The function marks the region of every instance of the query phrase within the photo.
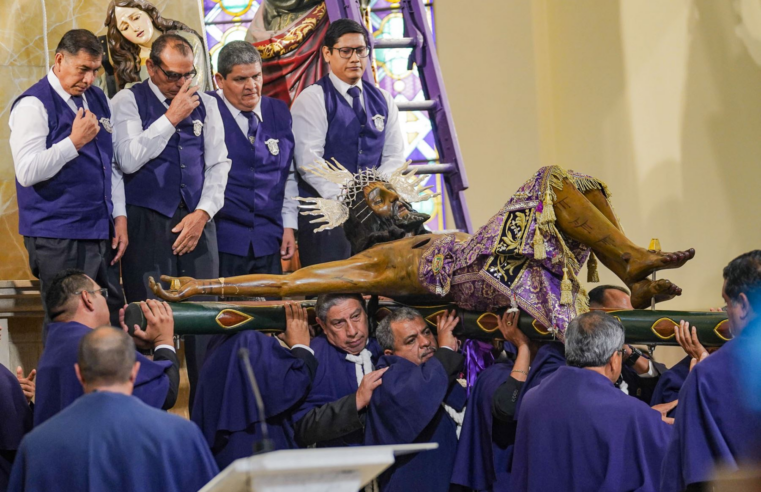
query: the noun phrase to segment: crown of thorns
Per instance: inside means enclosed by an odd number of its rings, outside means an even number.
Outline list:
[[[326,161],[316,161],[315,165],[305,168],[305,170],[341,187],[341,191],[337,199],[293,197],[302,203],[298,206],[302,209],[301,214],[319,216],[309,223],[324,223],[315,232],[332,229],[343,224],[349,217],[349,206],[354,202],[359,194],[364,192],[364,188],[369,184],[379,182],[391,184],[402,199],[409,203],[422,202],[433,198],[441,193],[425,193],[434,187],[420,185],[429,177],[426,175],[416,176],[416,167],[409,168],[409,161],[393,172],[387,177],[374,168],[365,169],[353,174],[334,159],[332,164]]]

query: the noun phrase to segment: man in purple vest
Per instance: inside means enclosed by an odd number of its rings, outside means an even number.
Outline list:
[[[352,173],[374,166],[387,174],[403,165],[404,145],[396,106],[392,97],[389,93],[370,84],[363,84],[362,79],[370,52],[367,43],[367,33],[359,23],[348,19],[340,19],[331,23],[326,33],[322,50],[323,57],[330,67],[330,73],[302,92],[292,104],[293,128],[295,139],[295,162],[298,173],[300,197],[336,198],[340,190],[339,186],[306,170],[317,160],[324,159],[330,162],[333,158]],[[344,259],[353,253],[341,227],[315,234],[315,229],[322,224],[309,224],[310,217],[299,216],[299,253],[302,266]]]
[[[225,141],[232,164],[225,192],[225,202],[216,219],[220,267],[220,276],[227,277],[257,273],[270,274],[282,274],[281,259],[290,259],[294,252],[298,210],[296,202],[290,198],[299,194],[292,165],[294,140],[291,128],[291,116],[286,103],[262,95],[262,61],[258,50],[249,43],[242,41],[235,41],[224,46],[219,53],[215,78],[219,90],[207,93],[216,99],[225,129]]]
[[[196,74],[192,48],[187,40],[175,34],[164,34],[154,41],[146,67],[150,77],[145,81],[119,93],[113,98],[114,114],[115,150],[118,163],[125,174],[126,203],[130,217],[130,250],[124,258],[123,280],[126,297],[131,302],[153,297],[147,286],[147,277],[165,275],[219,277],[216,229],[213,219],[224,203],[224,192],[230,165],[224,139],[224,130],[216,99],[198,91],[190,82]],[[205,347],[201,339],[186,337],[188,368],[192,396]]]
[[[118,324],[118,312],[124,300],[119,278],[119,261],[128,245],[127,223],[121,170],[113,162],[111,111],[108,100],[100,89],[91,85],[102,62],[103,51],[98,39],[89,31],[79,29],[69,31],[63,36],[56,50],[54,66],[47,75],[25,92],[14,102],[9,121],[11,130],[10,143],[16,175],[16,184],[19,213],[19,233],[23,235],[32,273],[40,279],[43,299],[51,278],[63,269],[78,268],[107,289],[111,324]]]

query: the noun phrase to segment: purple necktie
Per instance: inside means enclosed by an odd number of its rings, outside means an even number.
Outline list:
[[[255,112],[251,111],[241,111],[241,113],[244,117],[248,119],[249,124],[248,127],[248,131],[247,135],[252,145],[254,144],[256,135],[259,125],[259,119]]]
[[[351,96],[353,100],[352,105],[354,111],[361,125],[364,126],[366,123],[366,114],[363,108],[360,97],[361,97],[361,90],[356,86],[351,88],[346,92]]]
[[[84,103],[83,96],[79,95],[80,96],[71,96],[72,101],[73,101],[78,109],[85,109],[84,107]]]

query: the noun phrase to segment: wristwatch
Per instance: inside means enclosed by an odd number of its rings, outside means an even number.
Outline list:
[[[631,352],[630,356],[623,363],[629,367],[633,367],[637,361],[644,354],[640,350],[633,346],[629,345]]]

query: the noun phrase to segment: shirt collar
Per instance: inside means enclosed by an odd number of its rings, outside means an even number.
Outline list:
[[[65,91],[62,86],[57,76],[52,68],[51,68],[47,75],[48,81],[56,93],[68,104],[69,99],[71,99],[72,95]]]
[[[343,81],[331,72],[329,75],[330,79],[334,86],[342,95],[346,95],[351,87],[358,87],[362,92],[363,88],[362,83],[362,78],[353,86]]]
[[[152,81],[149,77],[148,82],[148,84],[151,90],[161,103],[168,107],[167,101],[166,103],[167,98],[160,90]]]
[[[238,118],[237,117],[242,111],[238,109],[231,103],[225,97],[222,89],[218,89],[216,92],[222,99],[231,113],[234,118]],[[261,104],[262,98],[260,97],[259,101],[253,111],[258,117],[260,122],[263,121],[261,109]]]

